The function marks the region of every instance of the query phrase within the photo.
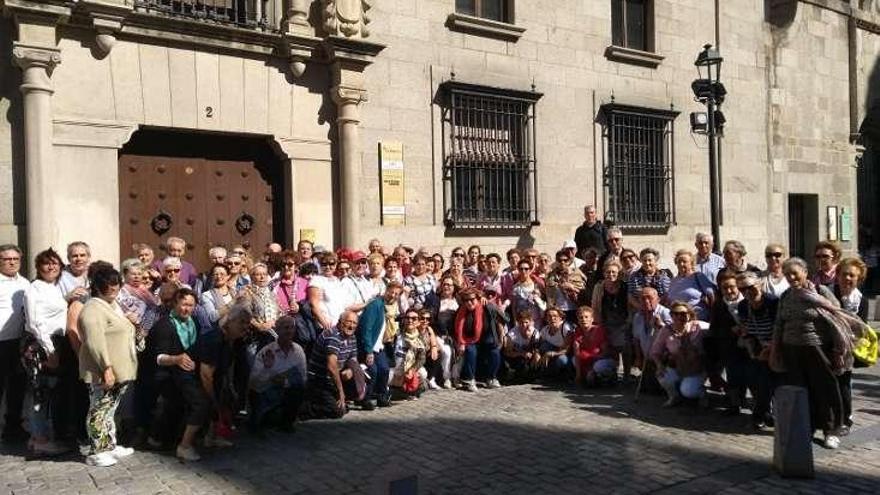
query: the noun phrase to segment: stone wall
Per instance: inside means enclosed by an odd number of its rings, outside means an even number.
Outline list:
[[[0,244],[11,243],[18,244],[24,242],[24,232],[18,233],[25,223],[23,206],[24,198],[20,197],[23,186],[21,179],[23,175],[23,158],[20,151],[22,135],[21,96],[18,90],[20,79],[19,72],[11,60],[14,27],[10,19],[0,18]]]

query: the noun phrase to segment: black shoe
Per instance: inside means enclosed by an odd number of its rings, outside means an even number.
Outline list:
[[[839,428],[837,432],[837,435],[842,437],[843,436],[847,436],[850,434],[851,430],[850,426],[844,425]]]
[[[378,407],[383,407],[381,408],[389,407],[393,404],[392,403],[390,399],[386,398],[383,398],[378,400]]]
[[[371,400],[362,400],[364,401],[360,401],[358,405],[359,405],[361,409],[367,411],[371,411],[375,409],[376,408],[376,404]]]
[[[757,420],[759,421],[753,421],[752,423],[752,427],[756,432],[760,432],[765,431],[768,427],[768,425],[763,421]]]

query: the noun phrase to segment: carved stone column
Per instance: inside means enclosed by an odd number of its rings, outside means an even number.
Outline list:
[[[27,232],[28,252],[34,253],[49,247],[57,237],[58,226],[55,225],[52,206],[54,192],[47,186],[53,170],[53,130],[51,98],[54,91],[51,80],[52,71],[61,61],[60,52],[57,48],[16,42],[13,47],[13,57],[15,62],[23,71],[23,81],[20,87],[23,94],[27,212]]]
[[[360,103],[366,100],[366,91],[362,89],[344,86],[338,84],[332,88],[333,99],[337,106],[338,150],[338,160],[340,172],[341,192],[341,235],[340,244],[354,248],[359,246],[361,210],[360,178],[361,160],[361,153],[359,126],[360,122]]]

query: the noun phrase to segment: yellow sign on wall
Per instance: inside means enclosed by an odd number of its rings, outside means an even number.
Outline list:
[[[381,180],[380,198],[383,225],[405,225],[405,186],[403,152],[403,146],[401,142],[392,141],[379,143],[380,174]]]

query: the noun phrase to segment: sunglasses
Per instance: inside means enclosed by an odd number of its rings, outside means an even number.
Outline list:
[[[181,271],[181,269],[177,268],[166,268],[164,271],[167,273],[177,273]]]
[[[773,258],[781,258],[783,254],[784,253],[778,252],[772,252],[768,253],[765,253],[765,257],[768,258],[772,257]]]
[[[452,256],[455,257],[463,257],[466,255],[463,253],[453,253]]]
[[[242,265],[242,262],[230,262],[230,265],[234,266],[238,266]]]
[[[333,261],[323,262],[322,266],[330,267],[332,266],[336,266],[337,264],[337,262]]]

